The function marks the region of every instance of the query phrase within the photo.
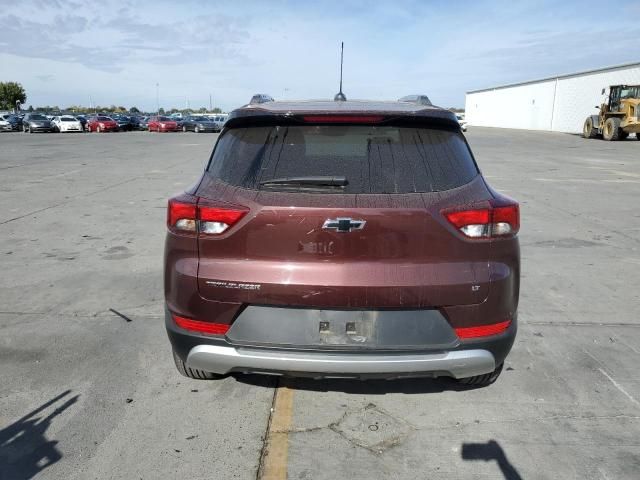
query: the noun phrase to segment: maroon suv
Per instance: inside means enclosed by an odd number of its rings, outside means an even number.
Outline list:
[[[369,377],[450,376],[474,385],[490,384],[497,378],[515,338],[519,289],[519,205],[491,189],[479,171],[454,114],[441,108],[405,102],[324,101],[316,102],[268,102],[239,108],[231,114],[217,142],[205,172],[193,188],[169,200],[165,263],[166,325],[179,372],[191,378],[212,379],[234,372],[270,373],[322,377]]]

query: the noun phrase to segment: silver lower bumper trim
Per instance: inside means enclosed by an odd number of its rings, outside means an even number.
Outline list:
[[[218,374],[226,374],[232,372],[312,373],[330,376],[387,375],[391,376],[417,374],[451,376],[455,378],[462,378],[489,373],[495,370],[495,359],[489,351],[480,349],[472,350],[463,350],[432,354],[384,354],[360,353],[280,351],[250,348],[237,348],[229,346],[200,345],[192,348],[187,356],[186,363],[190,367]]]

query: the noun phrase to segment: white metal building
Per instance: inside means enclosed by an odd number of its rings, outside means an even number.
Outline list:
[[[624,84],[640,84],[640,62],[541,79],[467,92],[465,101],[466,119],[469,125],[508,128],[557,131],[558,132],[579,133],[587,116],[598,113],[595,106],[601,104],[605,98],[601,93],[602,89],[611,85]]]

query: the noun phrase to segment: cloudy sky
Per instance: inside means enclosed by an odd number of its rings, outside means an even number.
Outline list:
[[[214,105],[228,110],[247,102],[252,93],[266,92],[278,99],[329,98],[336,92],[339,72],[339,42],[345,41],[344,91],[349,98],[393,99],[409,93],[426,93],[440,106],[463,106],[466,90],[640,60],[640,1],[618,2],[612,12],[600,1],[547,0],[503,1],[349,1],[238,1],[182,0],[127,1],[0,0],[0,81],[20,81],[28,92],[27,105],[113,104],[155,110],[157,83],[160,107],[208,106],[211,94]]]

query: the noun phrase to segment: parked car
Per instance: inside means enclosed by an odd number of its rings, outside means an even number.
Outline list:
[[[68,115],[64,115],[60,116],[53,117],[52,123],[54,128],[54,131],[59,132],[82,132],[83,128],[81,122],[75,117]]]
[[[81,123],[83,131],[86,131],[87,127],[86,128],[87,122],[87,116],[85,115],[76,115],[77,120]]]
[[[36,132],[53,132],[53,126],[50,120],[44,115],[36,113],[27,113],[22,120],[23,132],[33,133]]]
[[[135,116],[130,116],[129,119],[130,127],[130,131],[136,130],[140,130],[140,121],[139,117]]]
[[[11,130],[16,131],[18,131],[22,129],[22,117],[18,115],[14,114],[4,115],[4,120],[8,122],[11,126]]]
[[[119,131],[131,131],[134,129],[134,125],[132,122],[130,117],[122,115],[118,115],[112,117],[114,121],[116,121],[118,128]]]
[[[88,119],[87,126],[87,132],[114,132],[118,130],[118,124],[110,117],[103,115],[96,115]]]
[[[465,132],[467,131],[467,123],[464,116],[460,114],[456,114],[456,117],[462,131]]]
[[[518,203],[492,189],[480,172],[453,112],[415,102],[322,101],[281,103],[268,101],[234,110],[218,140],[210,160],[196,186],[168,201],[164,275],[166,326],[178,372],[191,378],[212,379],[234,372],[345,377],[451,376],[469,385],[489,385],[498,377],[516,336],[520,272],[518,233],[520,224]]]
[[[13,130],[17,129],[13,127],[15,122],[10,120],[12,116],[10,113],[5,113],[1,115],[0,116],[0,131],[9,132]]]
[[[224,126],[226,122],[227,118],[226,116],[218,115],[213,118],[213,120],[217,127],[218,131],[221,131]]]
[[[205,132],[216,132],[220,131],[217,123],[211,119],[204,116],[190,116],[183,120],[182,129],[183,132],[192,131],[196,133]]]
[[[8,121],[9,115],[0,115],[0,131],[10,131],[14,130],[12,124]]]
[[[148,121],[150,117],[146,116],[139,119],[138,128],[140,130],[147,130],[148,128]]]
[[[164,116],[151,116],[147,123],[147,127],[149,132],[155,131],[160,132],[173,132],[177,131],[177,123],[172,119],[168,117]]]
[[[183,117],[171,117],[171,118],[176,124],[177,130],[182,130],[184,119]]]

